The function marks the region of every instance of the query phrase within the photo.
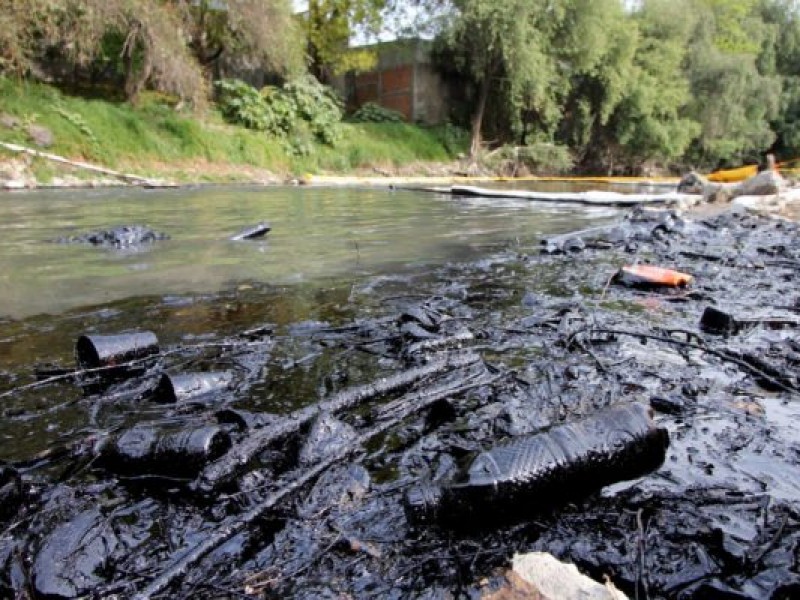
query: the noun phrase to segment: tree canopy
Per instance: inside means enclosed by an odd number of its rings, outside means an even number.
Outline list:
[[[568,145],[580,164],[594,169],[633,170],[645,162],[687,161],[705,166],[755,159],[779,141],[787,151],[800,152],[798,54],[798,3],[794,0],[643,0],[634,6],[617,0],[555,0],[539,3],[456,0],[449,23],[439,40],[445,50],[440,52],[471,84],[473,154],[479,150],[485,122],[493,123],[493,137],[509,143],[526,143],[533,138]]]
[[[349,49],[349,42],[355,32],[372,33],[379,31],[382,23],[382,12],[386,5],[386,0],[309,0],[307,16],[304,21],[310,67],[313,73],[320,79],[325,80],[334,75],[338,75],[351,70],[366,70],[375,66],[376,56],[372,49]]]
[[[288,0],[227,0],[223,3],[203,0],[8,0],[0,6],[0,70],[21,75],[39,72],[48,66],[53,70],[74,67],[116,73],[123,77],[126,97],[134,103],[145,84],[195,103],[203,103],[208,92],[208,79],[212,63],[226,51],[241,62],[260,65],[279,72],[287,72],[301,67],[296,26]]]
[[[799,0],[551,0],[536,2],[521,0],[309,0],[303,14],[294,14],[291,0],[4,0],[0,5],[0,74],[56,80],[80,76],[91,85],[118,84],[132,103],[146,87],[183,99],[183,105],[201,106],[213,96],[214,81],[250,70],[269,74],[268,82],[301,81],[308,72],[324,83],[334,76],[375,66],[374,48],[350,48],[355,33],[378,34],[398,11],[414,14],[414,25],[407,25],[404,33],[434,35],[440,67],[459,82],[452,100],[454,121],[472,130],[472,151],[476,156],[488,145],[551,145],[567,149],[578,165],[590,171],[635,172],[647,164],[709,167],[755,161],[768,150],[796,157],[800,152],[800,4]]]

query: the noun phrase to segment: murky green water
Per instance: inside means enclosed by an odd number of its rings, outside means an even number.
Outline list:
[[[423,192],[324,188],[242,188],[223,187],[188,190],[59,191],[0,195],[0,317],[19,319],[43,313],[56,314],[73,308],[97,305],[136,296],[217,292],[247,281],[278,285],[413,269],[420,266],[471,258],[491,244],[534,238],[542,233],[580,228],[614,212],[538,205],[523,201],[465,200]],[[143,223],[170,236],[170,240],[150,245],[139,251],[117,251],[80,244],[56,244],[53,239],[121,225]],[[274,229],[262,241],[230,242],[227,238],[248,225],[267,220]]]

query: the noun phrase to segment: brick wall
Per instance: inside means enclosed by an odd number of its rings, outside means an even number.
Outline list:
[[[411,40],[404,42],[378,45],[379,62],[374,71],[359,74],[351,73],[333,84],[345,98],[348,111],[353,111],[369,101],[401,113],[407,121],[437,124],[447,120],[447,106],[448,90],[430,63],[427,48],[417,40]]]
[[[404,65],[383,70],[360,74],[354,76],[352,100],[350,107],[353,111],[367,102],[372,102],[403,114],[407,121],[415,121],[414,106],[414,65]]]

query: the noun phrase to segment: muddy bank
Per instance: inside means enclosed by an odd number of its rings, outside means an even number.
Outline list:
[[[313,321],[264,321],[280,290],[256,286],[231,297],[197,300],[203,310],[221,312],[218,330],[179,331],[179,316],[194,299],[154,299],[134,325],[158,334],[158,351],[138,359],[128,372],[75,371],[66,361],[38,371],[47,380],[33,383],[34,365],[3,367],[1,396],[6,438],[1,469],[0,595],[131,597],[341,597],[421,598],[478,597],[495,589],[514,552],[545,551],[577,565],[600,582],[607,576],[632,598],[791,598],[799,594],[800,458],[795,433],[800,417],[800,349],[796,341],[800,310],[796,281],[800,267],[800,226],[763,217],[728,213],[689,219],[673,212],[635,210],[610,227],[491,249],[483,259],[400,276],[371,278],[318,297],[329,309]],[[650,406],[670,441],[662,461],[598,491],[581,478],[564,477],[572,492],[552,504],[484,503],[470,518],[494,523],[477,533],[411,517],[407,493],[420,485],[452,487],[477,455],[499,446],[631,406]],[[646,263],[675,269],[693,278],[687,287],[628,286],[613,280],[621,266]],[[191,373],[224,374],[224,382],[187,395],[163,402],[164,378]],[[114,334],[134,327],[120,307],[76,319],[72,332]],[[6,347],[33,343],[46,320],[18,327]],[[729,316],[735,327],[700,327],[709,306]],[[12,429],[42,433],[16,439]],[[57,350],[41,348],[45,361]]]

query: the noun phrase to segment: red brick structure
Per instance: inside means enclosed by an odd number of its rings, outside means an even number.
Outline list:
[[[382,43],[375,46],[378,56],[378,64],[373,71],[361,73],[349,73],[333,83],[346,100],[348,112],[355,110],[367,102],[371,102],[401,113],[407,121],[428,124],[438,124],[447,120],[447,89],[441,78],[432,67],[430,56],[430,42],[414,39]]]

